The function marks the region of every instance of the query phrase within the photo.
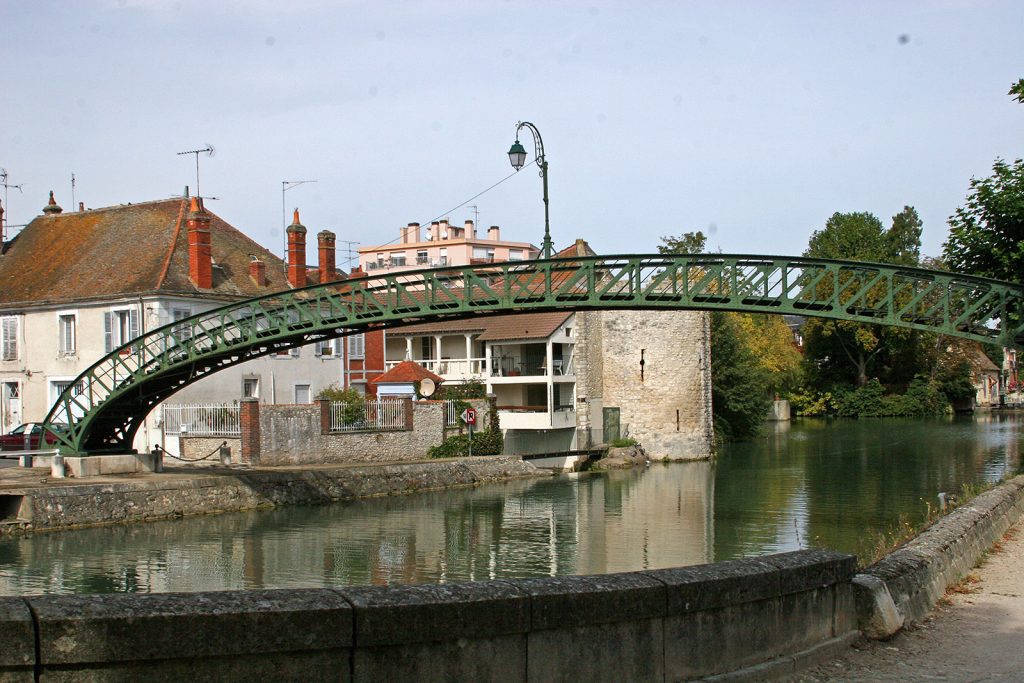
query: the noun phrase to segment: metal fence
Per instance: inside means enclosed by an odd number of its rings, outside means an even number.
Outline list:
[[[240,425],[240,409],[239,405],[215,404],[164,404],[163,409],[163,430],[165,435],[216,436],[239,436],[241,432]]]
[[[399,398],[383,398],[379,399],[369,399],[361,403],[347,402],[330,402],[330,432],[356,431],[375,431],[402,430],[406,428],[406,400]]]
[[[460,413],[457,406],[457,401],[449,399],[444,401],[445,419],[445,425],[449,427],[459,425]]]

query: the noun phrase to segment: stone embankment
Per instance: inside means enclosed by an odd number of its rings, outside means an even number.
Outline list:
[[[626,447],[611,447],[604,457],[592,462],[589,469],[596,470],[607,470],[628,469],[640,465],[645,465],[651,460],[641,445],[635,445]]]
[[[144,474],[122,477],[115,481],[80,482],[73,480],[53,481],[19,486],[6,481],[0,488],[0,534],[133,522],[289,505],[320,504],[378,496],[396,495],[448,488],[466,487],[503,480],[550,475],[515,457],[495,456],[371,466],[324,466],[299,469],[199,470],[188,477],[179,471],[163,474]]]
[[[887,638],[909,623],[921,620],[931,611],[949,586],[968,574],[978,560],[1024,513],[1024,474],[978,496],[945,516],[905,545],[854,577],[860,626],[865,635],[874,638]]]

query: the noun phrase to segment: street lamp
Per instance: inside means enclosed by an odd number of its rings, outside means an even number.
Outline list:
[[[540,169],[540,175],[543,181],[543,199],[545,210],[545,232],[542,247],[543,258],[551,258],[553,253],[553,247],[550,234],[549,219],[548,176],[548,166],[544,152],[543,142],[540,133],[532,123],[523,121],[518,123],[516,127],[516,139],[508,153],[511,164],[517,172],[525,165],[527,152],[519,140],[519,132],[523,127],[527,127],[533,135],[535,146],[535,154],[537,163]]]

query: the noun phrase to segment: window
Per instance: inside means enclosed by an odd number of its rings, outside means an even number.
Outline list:
[[[406,253],[404,252],[392,254],[390,258],[390,265],[394,267],[395,266],[406,266]]]
[[[73,314],[58,314],[58,351],[60,356],[70,356],[75,354],[76,348],[76,316]]]
[[[315,352],[317,356],[330,356],[334,355],[335,345],[335,340],[326,340],[317,342]]]
[[[255,377],[251,377],[249,378],[243,378],[242,385],[242,394],[243,398],[259,398],[259,379]]]
[[[306,404],[310,403],[311,397],[310,384],[296,384],[294,388],[295,404]]]
[[[71,386],[74,380],[51,380],[50,385],[50,399],[51,403],[56,402],[63,392]],[[84,392],[84,381],[79,381],[74,387],[71,393],[72,396],[78,396]]]
[[[192,337],[192,333],[191,326],[187,324],[178,324],[172,329],[172,335],[176,341],[183,341]],[[172,308],[172,320],[176,323],[186,318],[190,317],[192,313],[190,308]]]
[[[2,360],[8,361],[18,359],[18,316],[3,316],[0,325],[0,336],[2,336]]]
[[[519,261],[523,260],[523,251],[518,249],[513,249],[509,251],[509,261]]]
[[[475,260],[480,260],[489,262],[493,262],[495,257],[495,249],[488,247],[473,247],[472,258]]]
[[[385,259],[384,257],[384,253],[377,253],[376,258],[376,264],[378,268],[383,268]]]
[[[105,347],[106,352],[110,352],[139,336],[139,317],[138,312],[135,308],[105,312],[104,317]]]
[[[350,358],[365,358],[365,333],[358,333],[348,337],[348,352]]]
[[[429,360],[433,359],[433,353],[434,349],[433,344],[433,339],[430,337],[421,337],[421,357],[425,360]]]
[[[416,257],[416,265],[425,265],[429,264],[429,258],[427,250],[418,250]]]
[[[439,265],[444,266],[448,265],[447,248],[441,248],[439,256]]]

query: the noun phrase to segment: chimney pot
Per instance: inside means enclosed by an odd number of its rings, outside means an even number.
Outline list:
[[[319,283],[322,284],[333,281],[337,278],[336,273],[336,253],[335,249],[336,239],[335,233],[325,230],[318,233],[318,253]]]
[[[197,288],[206,289],[212,288],[212,264],[210,222],[210,218],[196,198],[192,197],[190,201],[190,209],[187,219],[187,230],[189,249],[189,278]]]
[[[48,204],[43,209],[43,213],[47,215],[53,215],[62,213],[62,208],[56,203],[53,190],[50,190]]]
[[[287,227],[287,248],[288,278],[289,282],[294,288],[306,287],[306,228],[299,221],[299,211],[296,207],[293,216],[293,223]]]
[[[80,200],[79,205],[79,209],[78,207],[79,212],[84,212],[85,208],[84,206],[84,202],[81,202]]]
[[[488,228],[488,239],[496,241],[500,240],[500,229],[498,225],[493,225]]]

